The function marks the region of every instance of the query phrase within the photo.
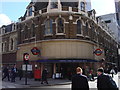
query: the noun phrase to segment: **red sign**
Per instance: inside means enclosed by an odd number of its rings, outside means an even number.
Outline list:
[[[31,50],[31,51],[33,55],[37,55],[40,54],[40,50],[36,47],[33,47]]]
[[[93,52],[98,56],[100,56],[103,52],[103,50],[101,49],[97,49]]]
[[[30,58],[29,54],[25,54],[24,57],[25,60],[29,60]]]

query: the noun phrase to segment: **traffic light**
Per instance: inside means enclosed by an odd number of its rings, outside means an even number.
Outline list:
[[[23,56],[24,65],[25,64],[29,64],[29,61],[30,57],[28,53],[24,53]]]

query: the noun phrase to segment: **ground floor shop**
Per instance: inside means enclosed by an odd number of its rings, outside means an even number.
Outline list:
[[[32,67],[31,71],[33,74],[34,75],[36,69],[39,70],[40,70],[40,74],[42,74],[43,69],[46,68],[47,68],[48,72],[48,77],[53,78],[66,78],[70,79],[72,75],[74,75],[76,73],[76,69],[77,67],[81,67],[83,70],[83,74],[87,75],[88,76],[90,72],[91,69],[96,76],[96,74],[97,68],[100,67],[101,67],[101,63],[99,63],[99,62],[95,60],[91,60],[91,63],[90,60],[56,60],[58,61],[54,60],[51,60],[51,62],[48,62],[48,60],[38,60],[33,62],[29,62],[29,65],[33,66]],[[16,64],[18,65],[17,66],[19,67],[24,64],[21,62],[20,62]],[[79,62],[74,62],[77,61]]]

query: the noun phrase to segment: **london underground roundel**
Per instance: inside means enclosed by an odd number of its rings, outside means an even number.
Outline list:
[[[40,54],[40,50],[36,47],[33,47],[31,50],[31,51],[33,55],[37,55]]]
[[[101,49],[97,49],[94,51],[95,55],[100,56],[103,52],[103,50]]]

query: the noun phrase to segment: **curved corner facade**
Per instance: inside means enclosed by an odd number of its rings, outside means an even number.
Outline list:
[[[104,66],[100,61],[104,58],[109,61],[113,59],[117,54],[117,52],[116,41],[112,37],[107,31],[108,28],[105,26],[100,26],[104,23],[100,24],[99,19],[96,20],[95,15],[95,10],[92,10],[87,12],[85,8],[86,5],[84,1],[79,0],[78,4],[74,3],[73,7],[70,2],[69,5],[66,3],[60,3],[59,0],[56,2],[58,6],[54,6],[50,7],[51,3],[46,3],[47,7],[45,8],[40,7],[38,8],[39,3],[38,2],[34,3],[30,3],[30,5],[28,5],[28,9],[26,14],[25,15],[25,16],[20,18],[20,22],[18,24],[18,40],[17,61],[18,65],[22,65],[23,63],[23,53],[27,53],[26,52],[30,54],[30,65],[31,63],[34,71],[36,65],[39,69],[41,69],[42,72],[43,67],[47,67],[49,71],[49,76],[52,77],[53,73],[59,73],[61,72],[61,68],[63,68],[66,73],[66,77],[68,72],[72,71],[74,71],[70,73],[74,73],[76,67],[79,66],[86,69],[89,68],[95,70],[102,65]],[[40,51],[40,55],[34,55],[30,52],[33,47],[37,47]],[[98,56],[94,53],[96,49],[100,49],[102,50],[102,54]],[[30,9],[31,8],[35,11],[30,14]],[[108,52],[108,51],[114,53],[112,57]]]

